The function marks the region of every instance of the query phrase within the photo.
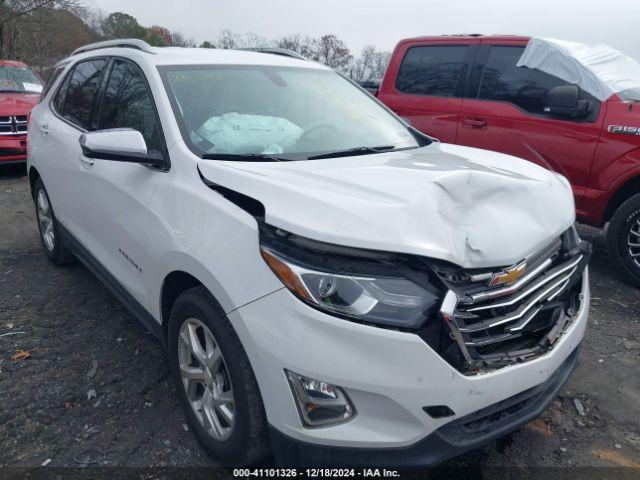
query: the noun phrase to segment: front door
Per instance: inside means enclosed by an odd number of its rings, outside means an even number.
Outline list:
[[[96,258],[128,291],[141,305],[148,307],[149,301],[145,278],[149,261],[146,248],[146,235],[148,210],[156,185],[165,172],[138,164],[97,159],[87,168],[86,183],[88,194],[85,204],[86,246]],[[95,125],[97,130],[117,128],[131,128],[141,132],[149,150],[164,151],[164,143],[153,99],[143,72],[133,62],[122,59],[114,59],[110,67],[109,76],[103,89]]]

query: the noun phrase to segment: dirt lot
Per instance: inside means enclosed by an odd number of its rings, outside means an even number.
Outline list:
[[[200,447],[187,426],[172,385],[162,348],[88,271],[80,265],[60,269],[49,264],[41,250],[33,209],[23,169],[0,169],[0,467],[38,466],[48,461],[48,468],[94,466],[180,467],[217,465]],[[581,234],[596,245],[591,267],[593,302],[581,363],[566,389],[542,418],[509,437],[438,467],[433,476],[447,478],[453,469],[475,472],[474,479],[496,467],[566,467],[567,478],[582,477],[580,466],[623,466],[625,474],[640,475],[640,292],[619,281],[608,260],[602,232],[581,227]],[[29,358],[14,361],[10,357],[20,350],[30,352]],[[577,410],[576,400],[584,407],[583,417]]]

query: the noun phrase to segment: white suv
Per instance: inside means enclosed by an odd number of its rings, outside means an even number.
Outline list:
[[[85,46],[59,65],[42,101],[32,112],[29,130],[28,170],[44,249],[51,262],[61,266],[76,257],[93,271],[166,348],[178,393],[190,425],[207,450],[227,464],[249,464],[272,451],[281,465],[355,465],[428,466],[512,431],[540,414],[572,373],[587,321],[589,294],[587,267],[591,247],[575,234],[572,192],[565,178],[507,155],[441,143],[419,133],[346,78],[319,64],[272,53],[225,50],[153,48],[141,41],[123,40]]]

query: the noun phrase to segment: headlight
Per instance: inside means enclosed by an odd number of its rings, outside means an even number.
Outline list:
[[[333,271],[303,263],[283,254],[263,244],[261,248],[262,257],[286,287],[300,299],[312,306],[333,314],[367,322],[404,328],[420,328],[440,302],[439,291],[432,286],[428,289],[404,277],[386,274],[361,274],[339,271]]]

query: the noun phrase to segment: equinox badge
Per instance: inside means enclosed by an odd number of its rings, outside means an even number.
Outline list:
[[[526,270],[526,261],[522,261],[522,262],[511,267],[501,272],[493,274],[490,282],[490,286],[495,286],[502,285],[511,286],[516,282],[522,277]]]

